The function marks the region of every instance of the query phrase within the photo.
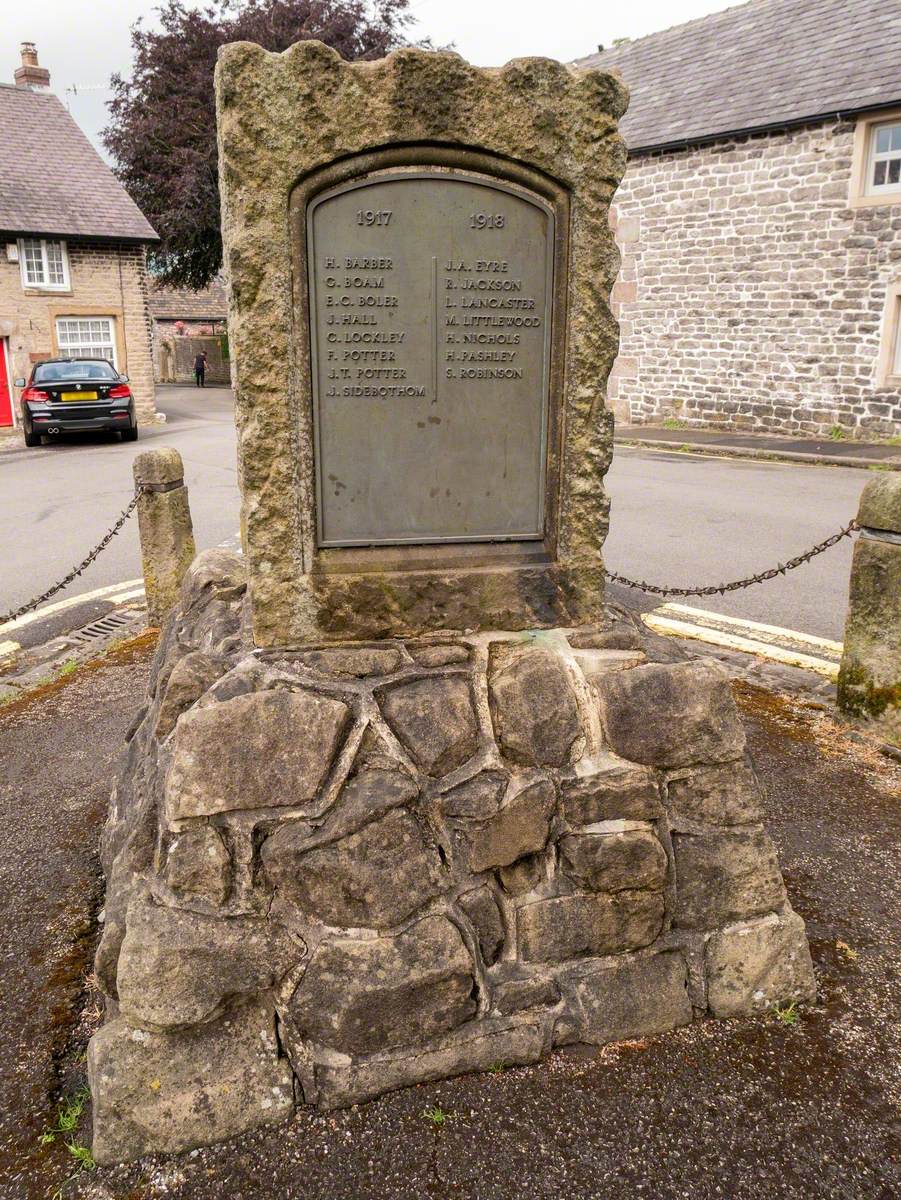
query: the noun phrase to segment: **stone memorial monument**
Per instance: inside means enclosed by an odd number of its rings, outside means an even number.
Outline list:
[[[108,890],[96,969],[107,997],[107,1021],[89,1045],[95,1156],[105,1162],[194,1146],[286,1117],[296,1105],[345,1106],[418,1081],[538,1060],[559,1046],[653,1035],[706,1016],[734,1016],[815,994],[803,924],[788,902],[727,678],[714,662],[650,662],[637,628],[604,612],[601,549],[609,514],[602,481],[612,448],[603,392],[618,340],[608,301],[619,260],[607,224],[609,203],[626,163],[616,124],[626,105],[625,87],[612,75],[534,58],[483,71],[450,54],[403,50],[382,61],[348,64],[320,43],[305,42],[278,56],[242,43],[222,50],[217,75],[224,244],[230,284],[245,557],[206,551],[190,566],[155,660],[148,695],[115,787],[102,850]]]

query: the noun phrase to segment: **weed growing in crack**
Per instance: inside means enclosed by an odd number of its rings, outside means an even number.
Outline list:
[[[54,1123],[47,1127],[39,1139],[40,1145],[48,1145],[60,1138],[67,1152],[76,1162],[76,1171],[52,1192],[52,1200],[62,1200],[63,1188],[81,1172],[94,1170],[96,1166],[91,1149],[76,1140],[75,1129],[82,1115],[90,1093],[88,1087],[81,1087],[75,1093],[61,1100]]]
[[[786,1026],[796,1026],[801,1018],[795,1001],[785,1005],[775,1005],[772,1010],[775,1017],[780,1023]]]
[[[835,944],[837,950],[843,959],[850,962],[856,961],[859,957],[859,952],[851,947],[849,944],[841,940],[837,940]]]
[[[441,1128],[452,1114],[444,1111],[438,1104],[424,1110],[422,1114],[425,1118],[432,1122],[436,1128]]]
[[[41,1136],[39,1140],[42,1145],[53,1143],[58,1136],[69,1134],[74,1130],[83,1112],[90,1093],[88,1087],[80,1087],[72,1096],[64,1097],[60,1104],[54,1123],[49,1126]]]

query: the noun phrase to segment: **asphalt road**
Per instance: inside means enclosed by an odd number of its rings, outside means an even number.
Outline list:
[[[755,462],[619,448],[607,482],[614,503],[605,555],[609,567],[626,575],[666,585],[718,584],[772,566],[808,548],[853,517],[867,473],[858,469]],[[131,460],[138,451],[154,446],[175,445],[184,456],[197,548],[237,543],[238,501],[231,396],[225,389],[160,388],[157,403],[169,418],[165,424],[144,428],[137,445],[84,436],[37,450],[0,451],[0,612],[19,605],[63,576],[116,518],[132,491]],[[795,573],[738,593],[685,601],[695,606],[818,635],[841,639],[852,543],[846,541]],[[55,600],[141,575],[136,523],[131,521],[92,567]],[[49,631],[29,625],[23,644],[85,624],[106,607],[101,603],[60,614]],[[613,587],[611,597],[647,609],[660,601]]]
[[[157,405],[167,416],[166,424],[142,425],[138,444],[124,443],[105,435],[73,435],[55,444],[37,449],[0,450],[0,613],[21,605],[65,575],[113,523],[133,493],[132,459],[143,450],[168,445],[178,447],[184,461],[196,542],[199,550],[228,541],[237,547],[238,515],[237,475],[231,392],[227,389],[158,388]],[[92,566],[66,589],[54,596],[53,602],[141,576],[137,523],[133,517]],[[110,606],[100,603],[67,612],[54,621],[49,637],[81,625]],[[28,637],[18,639],[29,645],[37,631],[28,626]]]

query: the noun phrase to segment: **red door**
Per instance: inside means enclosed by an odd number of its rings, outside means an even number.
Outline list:
[[[8,367],[5,339],[0,338],[0,427],[13,425],[12,399],[10,393]]]

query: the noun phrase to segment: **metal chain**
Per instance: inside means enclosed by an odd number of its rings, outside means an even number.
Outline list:
[[[670,588],[634,580],[605,569],[605,577],[612,582],[658,596],[697,596],[720,595],[767,581],[805,564],[860,528],[856,520],[852,520],[848,525],[805,552],[776,567],[743,579],[717,585],[688,588]],[[120,531],[135,510],[140,497],[146,489],[138,488],[127,506],[110,529],[84,559],[56,584],[28,603],[0,617],[0,626],[17,619],[24,614],[37,608],[51,598],[84,572]]]
[[[0,617],[0,627],[37,608],[51,598],[84,572],[94,561],[119,532],[133,513],[142,494],[148,489],[139,487],[127,506],[110,529],[84,559],[56,584],[31,601]]]
[[[775,578],[808,562],[860,528],[856,520],[852,520],[849,524],[806,552],[791,559],[786,563],[746,578],[719,585],[690,588],[666,588],[640,581],[635,581],[613,572],[605,570],[605,577],[613,582],[651,594],[663,596],[704,596],[715,595],[738,590]]]

